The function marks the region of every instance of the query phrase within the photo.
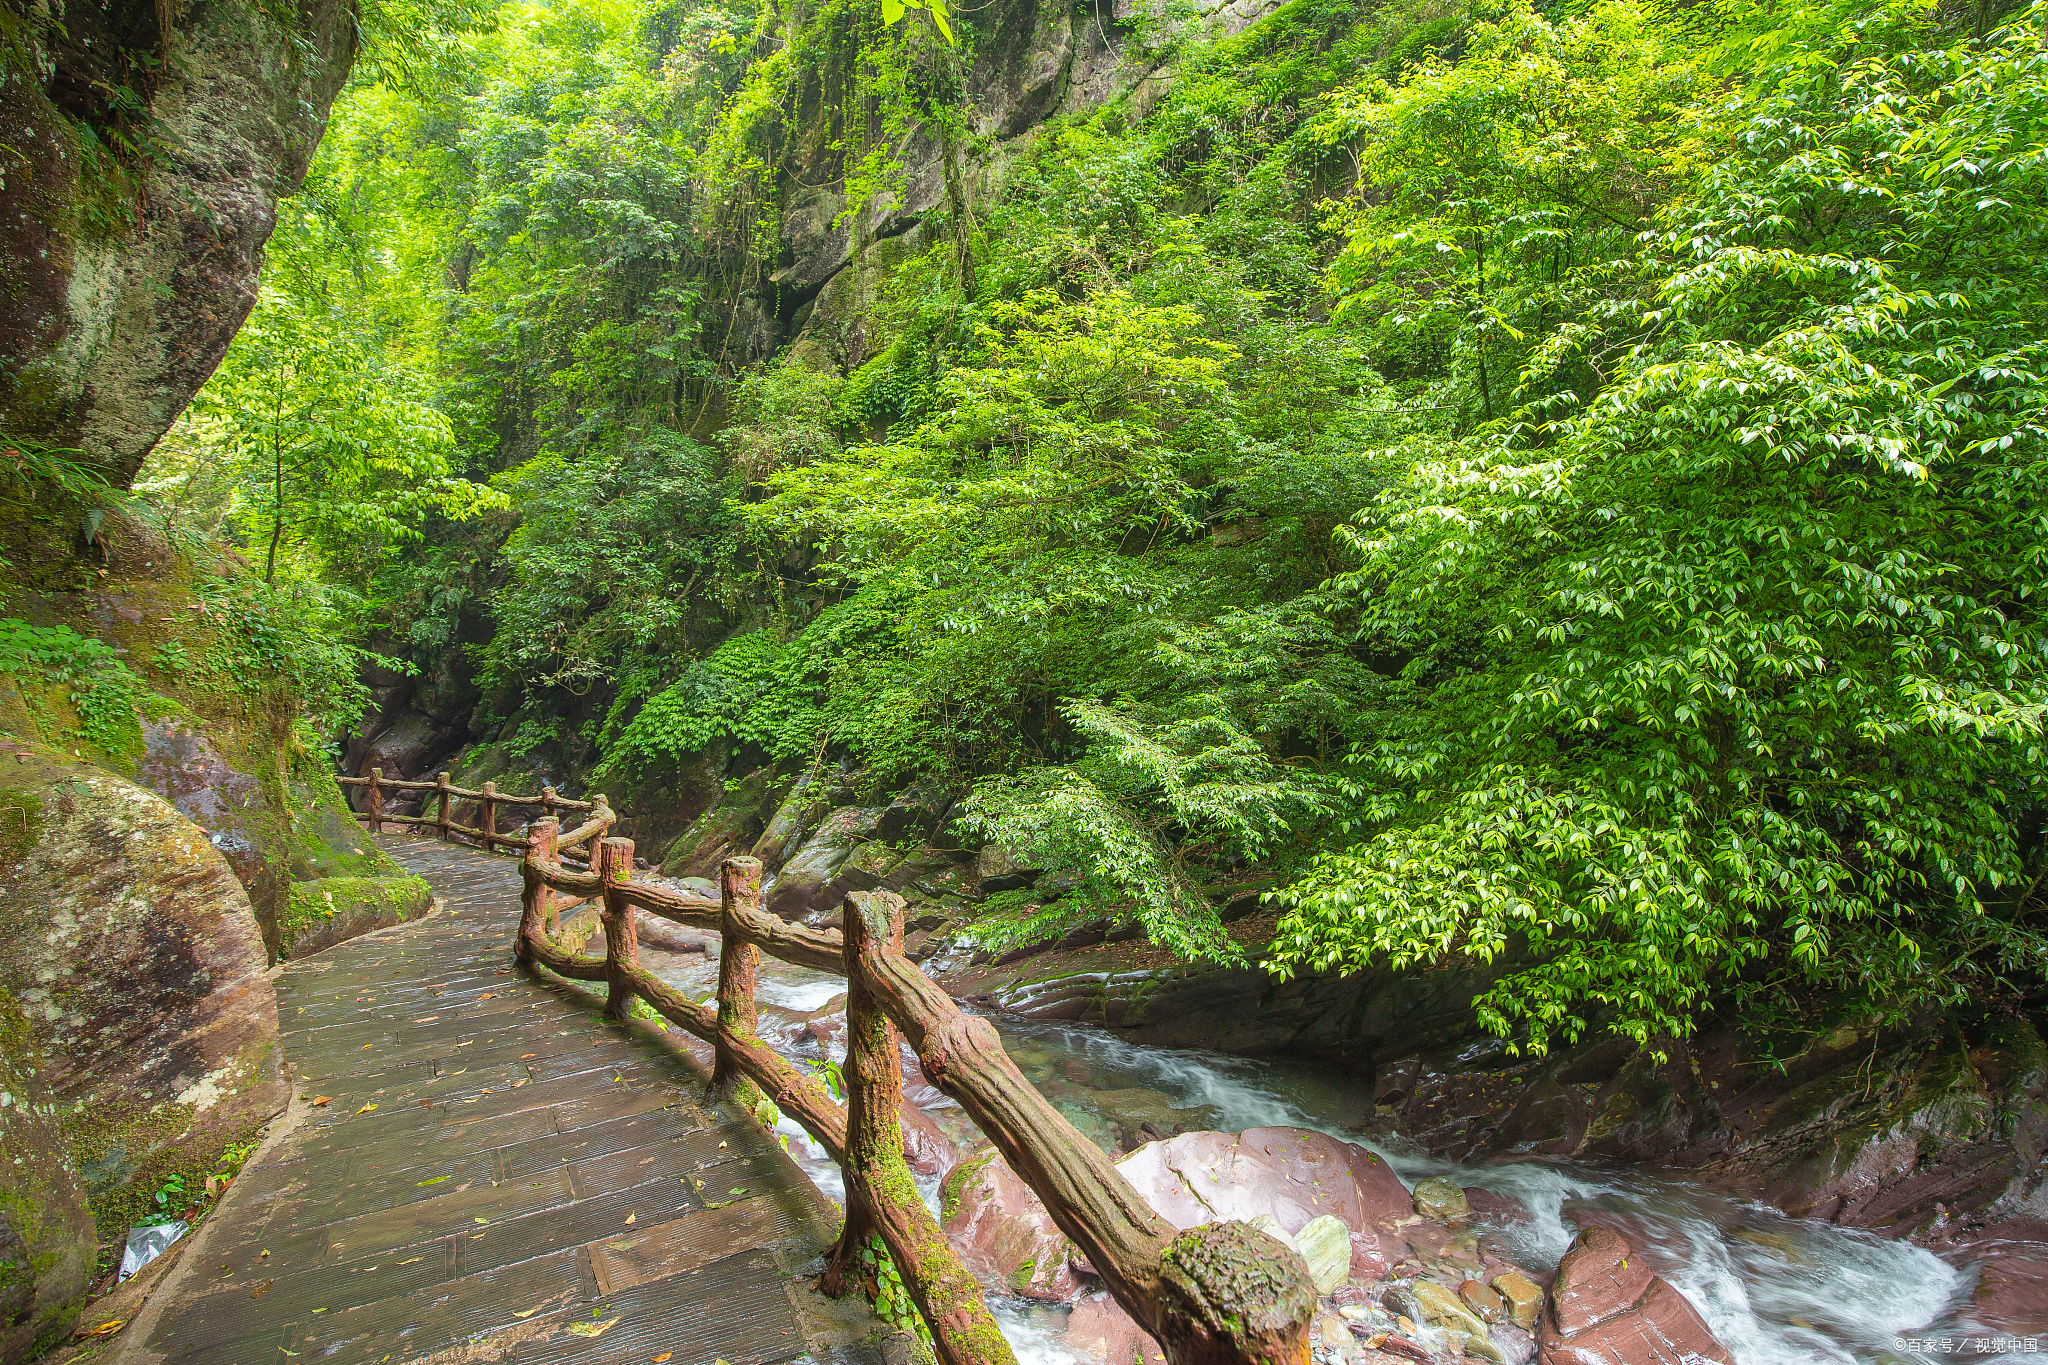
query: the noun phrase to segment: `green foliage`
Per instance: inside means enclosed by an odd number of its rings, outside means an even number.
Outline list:
[[[2048,59],[2036,14],[1990,41],[1800,67],[1712,110],[1734,139],[1692,193],[1665,207],[1642,268],[1646,335],[1592,390],[1534,398],[1516,421],[1431,451],[1346,534],[1364,563],[1342,586],[1361,595],[1366,636],[1407,656],[1405,702],[1351,758],[1371,837],[1318,863],[1289,893],[1283,951],[1300,966],[1504,957],[1508,975],[1481,1002],[1482,1018],[1539,1050],[1600,1020],[1638,1040],[1686,1032],[1712,991],[1825,987],[1881,1011],[1980,996],[2038,976],[2048,954],[2028,892],[2036,882],[2048,634],[2040,618],[2044,393],[2038,338],[2048,315],[2048,274],[2041,268],[2048,176],[2037,132],[2048,118]]]
[[[79,736],[103,750],[125,752],[136,747],[138,721],[135,710],[150,693],[142,679],[114,650],[96,638],[81,635],[68,626],[36,626],[16,618],[0,618],[0,673],[18,673],[34,671],[68,688],[70,701],[79,718]]]
[[[857,1262],[872,1280],[871,1296],[877,1316],[897,1331],[915,1332],[928,1348],[931,1343],[930,1331],[912,1300],[892,1257],[878,1234],[857,1252]]]
[[[2042,12],[1980,40],[1928,5],[1294,1],[1238,37],[1211,42],[1158,4],[1123,38],[1174,76],[992,153],[969,102],[992,30],[946,4],[571,3],[422,21],[454,37],[349,92],[279,243],[257,321],[188,429],[187,450],[228,454],[227,531],[285,552],[279,602],[341,640],[368,619],[440,669],[477,656],[487,711],[518,719],[516,754],[590,740],[609,766],[657,780],[723,745],[786,763],[850,757],[879,785],[926,773],[974,789],[962,824],[1048,867],[1061,894],[994,903],[980,937],[1002,946],[1100,917],[1135,921],[1179,954],[1233,958],[1213,902],[1250,869],[1283,885],[1283,970],[1491,960],[1503,974],[1480,1016],[1533,1049],[1599,1027],[1654,1041],[1720,1001],[1832,997],[1843,1013],[1893,1012],[2039,980],[2041,597]],[[847,231],[861,262],[813,302],[803,344],[761,356],[787,245],[809,232]],[[351,659],[248,636],[247,656],[336,716],[360,697],[312,690]],[[880,210],[928,150],[945,195],[915,232],[876,241]],[[328,421],[320,382],[352,398]]]

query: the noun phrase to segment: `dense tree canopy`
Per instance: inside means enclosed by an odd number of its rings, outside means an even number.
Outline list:
[[[2000,994],[2043,971],[2044,456],[2042,335],[2048,334],[2048,11],[1989,5],[1297,0],[1227,40],[1147,6],[1118,32],[1127,58],[1170,65],[1171,83],[1058,118],[998,158],[969,115],[970,77],[993,39],[943,4],[565,0],[429,19],[344,97],[301,206],[283,223],[262,305],[172,449],[227,477],[214,494],[252,548],[275,544],[288,573],[357,588],[363,627],[422,661],[466,648],[485,681],[485,734],[659,782],[718,744],[791,768],[847,754],[886,786],[930,777],[970,792],[962,824],[1071,874],[1066,895],[994,906],[980,932],[1003,944],[1109,913],[1187,955],[1236,955],[1219,915],[1249,887],[1281,914],[1269,962],[1278,971],[1483,959],[1501,970],[1481,1017],[1536,1050],[1595,1026],[1654,1041],[1727,999],[1784,1024]],[[866,256],[856,310],[787,317],[794,344],[760,347],[791,203],[830,179],[844,227],[903,188],[914,153],[945,174],[925,230]]]

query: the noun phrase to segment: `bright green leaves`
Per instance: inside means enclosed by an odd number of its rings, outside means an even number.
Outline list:
[[[957,43],[950,22],[950,6],[946,0],[881,0],[881,15],[885,26],[893,26],[901,21],[908,12],[915,10],[926,13],[934,27],[949,45]]]
[[[1504,973],[1480,1003],[1488,1023],[1538,1049],[1596,1022],[1639,1039],[1683,1032],[1717,991],[1768,1002],[1817,985],[1870,1012],[1965,997],[2048,962],[2038,918],[2020,891],[2036,878],[2048,654],[2041,547],[2048,391],[2037,340],[2048,321],[2047,57],[2036,21],[1983,46],[1869,59],[1844,71],[1786,72],[1714,113],[1736,133],[1695,194],[1668,206],[1639,285],[1655,301],[1643,335],[1578,402],[1432,450],[1346,534],[1362,563],[1347,579],[1377,649],[1408,655],[1413,697],[1354,758],[1372,837],[1318,863],[1289,893],[1282,947],[1301,967],[1423,963],[1462,953]]]
[[[193,403],[180,432],[200,466],[223,460],[234,482],[230,515],[261,553],[265,578],[274,581],[281,556],[301,551],[359,581],[375,570],[380,555],[416,537],[430,514],[462,519],[504,504],[503,496],[453,473],[454,441],[448,420],[429,400],[420,376],[385,355],[372,328],[348,308],[267,288],[218,370]]]

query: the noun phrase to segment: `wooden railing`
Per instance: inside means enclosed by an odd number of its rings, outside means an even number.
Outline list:
[[[625,1019],[637,997],[714,1048],[713,1088],[755,1108],[764,1097],[801,1125],[844,1171],[847,1199],[844,1225],[820,1287],[841,1295],[860,1277],[857,1256],[875,1235],[885,1244],[945,1365],[1015,1365],[979,1290],[920,1196],[904,1156],[897,1108],[901,1100],[900,1040],[907,1038],[932,1084],[958,1102],[1032,1190],[1116,1299],[1177,1365],[1307,1365],[1316,1294],[1299,1256],[1245,1222],[1222,1222],[1177,1232],[1016,1068],[989,1021],[966,1013],[903,954],[903,901],[886,890],[847,896],[839,932],[786,922],[762,908],[761,863],[745,856],[724,861],[719,902],[635,883],[631,840],[607,836],[594,846],[588,872],[564,864],[563,849],[591,838],[596,820],[567,835],[547,818],[531,827],[522,864],[524,895],[515,951],[520,963],[606,986],[608,1016]],[[762,955],[845,977],[848,982],[844,1108],[821,1083],[762,1042],[756,1026],[755,976]],[[722,933],[717,1004],[694,1002],[638,965],[635,907],[659,918]],[[605,954],[593,957],[554,939],[558,895],[599,902]]]
[[[606,796],[599,792],[586,802],[560,797],[552,786],[544,786],[539,796],[522,796],[498,792],[494,781],[486,781],[480,790],[451,786],[448,772],[439,772],[433,782],[385,779],[380,767],[372,767],[364,777],[338,776],[340,785],[366,789],[365,809],[357,813],[371,831],[381,831],[383,824],[403,824],[435,828],[444,842],[454,834],[477,840],[486,850],[500,847],[524,850],[528,842],[525,833],[510,835],[497,833],[497,812],[504,807],[528,807],[540,809],[542,819],[557,818],[557,812],[602,811],[609,815]],[[391,792],[430,792],[438,798],[434,815],[403,816],[387,814],[383,808],[385,796]],[[474,800],[480,804],[479,824],[473,827],[453,822],[450,817],[450,800]]]

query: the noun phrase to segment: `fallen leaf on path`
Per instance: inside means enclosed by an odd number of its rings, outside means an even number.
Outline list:
[[[101,1323],[82,1334],[89,1337],[99,1337],[107,1335],[117,1330],[124,1325],[126,1319],[115,1319]]]
[[[673,1354],[671,1351],[652,1357],[652,1365],[659,1365],[670,1360]]]
[[[364,1105],[354,1113],[361,1114],[373,1111],[378,1108],[378,1104],[374,1102]]]
[[[416,1257],[397,1263],[401,1267],[419,1262],[424,1257]]]
[[[522,1054],[519,1060],[525,1060],[535,1058],[539,1054]]]
[[[626,1225],[631,1225],[636,1221],[637,1215],[635,1214],[629,1214],[624,1221]]]
[[[516,1311],[512,1314],[517,1318],[524,1319],[532,1316],[540,1310],[540,1305],[527,1310],[521,1311]]]
[[[451,1175],[443,1175],[416,1182],[417,1186],[424,1187],[440,1183],[451,1178]]]
[[[255,1299],[262,1297],[271,1287],[274,1281],[268,1279],[251,1289],[249,1297]]]
[[[323,1095],[314,1097],[311,1101],[311,1104],[316,1107],[323,1107],[331,1103],[333,1097]]]
[[[570,1324],[568,1329],[571,1333],[588,1338],[598,1337],[615,1325],[620,1319],[614,1318],[602,1322]]]
[[[488,1219],[481,1217],[476,1217],[472,1220],[477,1224],[488,1225]]]
[[[410,1022],[417,1023],[422,1023],[438,1021],[439,1015],[434,1016],[428,1016],[414,1019]]]

